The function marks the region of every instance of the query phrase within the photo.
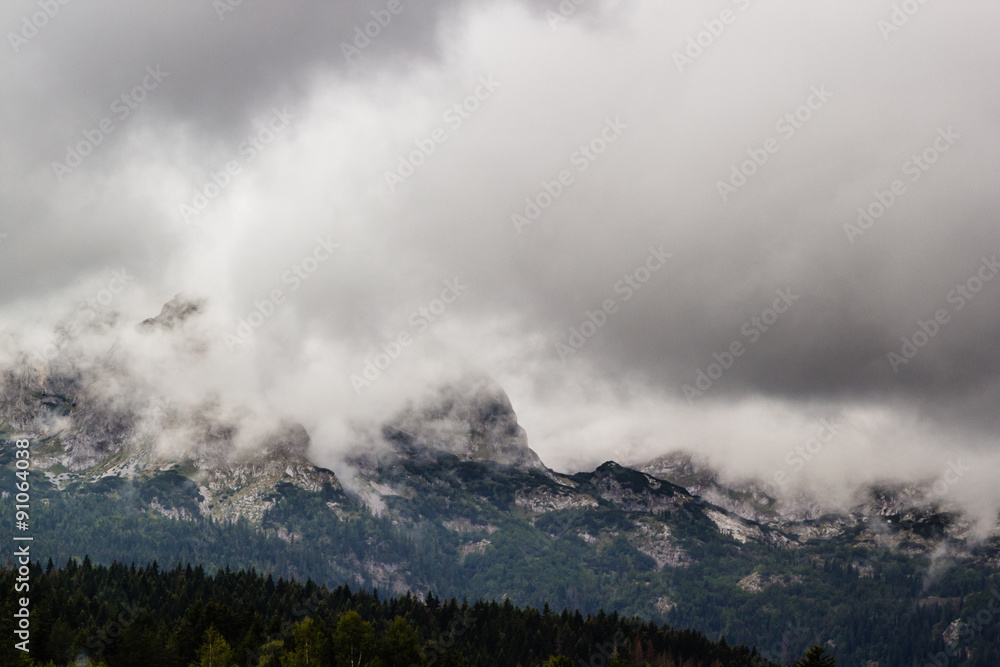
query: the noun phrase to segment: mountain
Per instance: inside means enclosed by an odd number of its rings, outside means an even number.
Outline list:
[[[377,427],[379,443],[360,443],[340,476],[309,461],[310,435],[300,424],[284,423],[248,447],[240,445],[238,421],[211,402],[184,409],[119,400],[113,387],[129,387],[128,366],[113,350],[86,365],[62,357],[40,367],[22,360],[0,372],[0,456],[3,489],[13,488],[14,438],[27,437],[32,443],[32,523],[41,540],[36,548],[60,565],[88,555],[97,562],[202,563],[212,572],[230,565],[336,585],[346,583],[392,593],[480,598],[595,613],[602,609],[701,630],[712,637],[759,645],[764,656],[782,663],[814,643],[825,644],[841,664],[906,665],[949,650],[969,665],[999,665],[1000,624],[982,621],[1000,580],[1000,539],[976,539],[970,518],[932,502],[926,488],[890,484],[868,490],[849,511],[823,514],[813,506],[789,505],[769,496],[760,482],[731,483],[692,456],[677,452],[633,469],[609,460],[593,471],[565,474],[546,467],[531,447],[506,394],[490,378],[472,376],[431,390]],[[201,307],[180,297],[138,328],[146,333],[182,327]],[[183,435],[184,448],[161,451],[150,423]]]
[[[454,383],[436,388],[419,406],[407,408],[384,427],[383,434],[390,442],[410,441],[425,449],[434,449],[450,453],[465,461],[489,461],[513,467],[543,469],[543,464],[537,454],[527,446],[527,433],[518,423],[509,399],[501,387],[487,377],[469,375]]]

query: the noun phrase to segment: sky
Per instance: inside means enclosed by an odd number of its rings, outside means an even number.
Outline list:
[[[137,376],[131,389],[190,406],[211,398],[250,422],[300,421],[312,435],[312,457],[324,465],[345,454],[359,426],[382,419],[432,387],[469,373],[487,373],[506,390],[533,449],[556,471],[586,470],[610,459],[635,465],[671,451],[692,451],[732,478],[761,477],[788,493],[806,489],[838,499],[879,480],[938,481],[939,495],[996,518],[1000,456],[1000,301],[997,168],[1000,149],[1000,50],[995,35],[1000,6],[981,0],[964,3],[871,0],[659,2],[545,1],[296,3],[11,1],[0,7],[3,140],[0,164],[0,319],[7,357],[21,349],[46,359],[59,324],[121,313],[108,334],[73,333],[71,349],[95,354],[115,340]],[[204,302],[204,313],[181,334],[142,336],[133,327],[178,294]]]

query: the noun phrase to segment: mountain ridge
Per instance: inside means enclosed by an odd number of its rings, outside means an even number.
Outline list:
[[[787,622],[802,620],[832,648],[849,641],[857,650],[838,654],[854,660],[867,645],[886,661],[895,628],[928,633],[917,646],[940,647],[953,624],[976,610],[978,592],[1000,578],[1000,539],[977,536],[970,518],[928,502],[919,485],[875,487],[843,513],[783,506],[757,482],[734,484],[689,454],[675,453],[633,468],[610,460],[589,471],[563,474],[547,467],[532,449],[505,392],[488,377],[467,377],[457,385],[436,387],[373,430],[382,439],[346,458],[339,474],[310,461],[311,436],[302,425],[285,421],[245,447],[239,444],[239,424],[210,401],[187,411],[160,405],[153,424],[175,425],[178,450],[157,451],[142,411],[104,391],[127,367],[100,363],[86,371],[62,358],[41,370],[24,363],[0,369],[0,460],[5,478],[12,474],[14,437],[31,439],[38,525],[48,526],[57,561],[91,552],[97,560],[194,560],[219,566],[230,561],[331,584],[346,582],[399,594],[438,591],[538,605],[546,603],[594,612],[606,608],[746,641],[778,642]],[[884,629],[857,625],[855,612],[884,620]],[[90,524],[100,526],[105,540],[96,543]],[[831,601],[825,610],[809,603],[817,597]],[[166,311],[198,314],[182,305]]]

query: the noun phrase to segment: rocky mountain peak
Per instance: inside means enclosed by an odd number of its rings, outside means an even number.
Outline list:
[[[783,517],[782,512],[788,510],[779,506],[774,498],[769,495],[763,483],[753,480],[738,481],[722,479],[719,473],[711,467],[707,461],[685,452],[678,451],[661,456],[639,467],[642,472],[667,481],[682,487],[692,494],[696,495],[745,519],[753,521],[770,521]]]
[[[488,461],[524,468],[544,468],[539,456],[528,446],[526,433],[518,423],[516,415],[506,393],[493,379],[486,376],[469,376],[458,382],[438,387],[428,397],[418,404],[412,405],[386,424],[384,432],[389,440],[398,440],[400,435],[413,443],[451,453],[463,460]]]
[[[204,307],[204,300],[188,298],[179,293],[172,299],[164,304],[160,312],[157,316],[144,320],[138,324],[139,331],[151,331],[157,329],[172,329],[183,324],[188,318],[201,312]]]

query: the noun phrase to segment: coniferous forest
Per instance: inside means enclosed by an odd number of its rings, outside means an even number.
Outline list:
[[[387,598],[376,591],[353,591],[347,586],[333,588],[266,576],[255,571],[222,569],[213,576],[189,564],[162,571],[156,562],[146,566],[94,565],[87,556],[80,562],[71,559],[65,567],[31,565],[32,634],[30,659],[6,640],[0,649],[0,666],[90,664],[111,667],[169,667],[241,665],[275,667],[322,665],[340,667],[483,666],[565,667],[576,665],[683,667],[765,667],[772,665],[751,648],[712,641],[699,632],[673,629],[604,611],[584,617],[578,612],[512,606],[511,602],[442,600],[430,593],[424,600],[411,595]],[[1,616],[5,638],[13,636],[13,600],[4,595]],[[13,591],[15,569],[0,569],[0,588]]]

